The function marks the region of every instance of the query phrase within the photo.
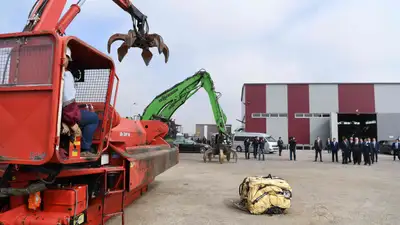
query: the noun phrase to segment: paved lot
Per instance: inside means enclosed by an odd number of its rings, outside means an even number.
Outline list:
[[[244,154],[240,154],[238,163],[220,164],[215,161],[204,164],[200,154],[181,154],[181,162],[173,168],[159,176],[153,184],[149,192],[126,209],[126,220],[128,225],[145,224],[153,225],[186,224],[190,225],[205,224],[255,224],[304,225],[338,224],[359,225],[374,224],[378,225],[395,224],[400,224],[400,161],[393,161],[391,156],[380,156],[378,164],[370,166],[357,166],[332,163],[329,153],[324,153],[323,163],[313,161],[313,151],[298,151],[298,158],[296,162],[288,160],[287,150],[281,158],[277,154],[269,155],[267,161],[244,160]],[[286,215],[268,216],[254,216],[232,208],[230,203],[232,199],[238,199],[238,185],[247,175],[268,175],[269,173],[285,178],[293,188],[293,194],[292,207]],[[121,224],[116,219],[108,223],[112,225]]]

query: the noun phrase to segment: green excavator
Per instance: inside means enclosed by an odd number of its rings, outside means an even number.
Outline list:
[[[140,118],[142,120],[160,120],[168,124],[169,128],[169,133],[165,138],[171,145],[176,138],[177,132],[176,124],[171,118],[176,111],[181,106],[200,89],[203,88],[208,94],[210,102],[213,112],[215,121],[218,129],[218,133],[215,139],[215,143],[212,144],[213,148],[206,150],[203,154],[203,158],[204,162],[209,161],[215,156],[219,156],[220,163],[223,163],[225,157],[229,162],[232,156],[237,162],[237,154],[235,150],[231,149],[231,140],[230,136],[227,132],[226,126],[227,118],[218,101],[221,95],[221,93],[215,91],[214,83],[209,73],[202,69],[193,75],[187,78],[183,81],[177,84],[155,97],[149,105],[145,109]]]

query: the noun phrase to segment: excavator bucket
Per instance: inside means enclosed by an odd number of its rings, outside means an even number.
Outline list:
[[[127,53],[130,48],[142,48],[142,57],[147,67],[148,66],[153,56],[152,51],[151,53],[150,48],[155,47],[157,48],[159,54],[163,54],[165,58],[165,63],[167,63],[169,58],[169,49],[165,43],[160,35],[156,34],[147,34],[143,37],[138,37],[134,31],[130,30],[127,34],[122,34],[118,33],[111,36],[108,41],[107,46],[107,50],[109,54],[111,50],[111,45],[116,41],[123,41],[123,42],[117,51],[118,53],[118,60],[121,62]]]

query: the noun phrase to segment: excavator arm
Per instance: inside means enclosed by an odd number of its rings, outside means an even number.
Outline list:
[[[165,63],[168,63],[169,53],[169,49],[165,44],[161,36],[157,34],[148,34],[149,28],[147,21],[147,17],[138,9],[134,6],[130,0],[111,0],[130,15],[133,23],[133,29],[129,30],[128,34],[115,34],[110,37],[107,44],[108,53],[110,53],[112,43],[119,40],[123,41],[123,43],[118,49],[118,60],[121,61],[127,53],[129,48],[134,47],[142,49],[142,57],[146,65],[149,65],[153,55],[149,49],[152,47],[157,47],[159,54],[163,53],[165,57]],[[87,0],[79,0],[77,4],[73,4],[60,20],[60,17],[65,6],[67,0],[37,0],[30,12],[28,17],[28,21],[23,30],[25,32],[33,31],[54,30],[61,35],[64,35],[66,30],[69,25],[75,18],[80,11],[82,6]]]
[[[170,120],[175,111],[180,107],[192,96],[202,87],[208,94],[210,102],[213,112],[215,121],[217,125],[219,132],[227,135],[226,126],[225,128],[227,118],[220,105],[218,100],[221,94],[215,91],[214,84],[209,73],[201,69],[199,72],[179,83],[175,85],[171,88],[165,91],[156,97],[145,109],[142,115],[142,120],[153,120],[155,119]]]

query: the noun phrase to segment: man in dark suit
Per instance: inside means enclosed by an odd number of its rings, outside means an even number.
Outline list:
[[[258,147],[259,146],[258,139],[257,137],[254,137],[252,141],[253,149],[253,153],[254,159],[257,159]]]
[[[348,151],[349,151],[348,154],[348,162],[351,163],[352,161],[353,152],[352,151],[352,147],[354,143],[353,137],[350,137],[349,140],[348,144],[349,142]]]
[[[329,154],[330,152],[331,154],[331,144],[332,142],[330,138],[328,138],[326,142],[326,143],[325,147]]]
[[[371,149],[370,138],[366,138],[364,141],[363,146],[363,151],[364,165],[371,165],[370,155],[371,151]]]
[[[393,158],[394,162],[396,160],[396,156],[398,156],[399,160],[400,160],[399,152],[400,146],[399,140],[397,138],[394,143],[392,145],[393,154]]]
[[[294,159],[295,162],[296,160],[296,148],[297,142],[295,138],[296,137],[290,137],[289,143],[290,159],[290,160]],[[293,158],[292,157],[293,155]]]
[[[250,158],[250,151],[249,153],[250,146],[251,142],[250,144],[250,139],[248,138],[247,137],[244,141],[245,154],[245,158],[248,159]]]
[[[332,155],[332,162],[334,162],[335,161],[334,158],[336,158],[336,163],[337,161],[338,163],[338,155],[339,145],[336,139],[337,138],[333,138],[333,139],[330,145],[332,147],[330,147]]]
[[[279,151],[279,155],[280,157],[282,152],[284,145],[283,147],[284,143],[283,141],[280,136],[279,139],[277,143],[278,145]]]
[[[318,157],[318,153],[320,157],[320,162],[324,162],[322,160],[322,148],[323,150],[322,141],[320,139],[319,135],[315,141],[314,140],[314,144],[313,148],[315,149],[315,158],[314,162],[316,162]]]
[[[349,153],[349,147],[350,149],[349,143],[346,137],[343,137],[342,142],[340,147],[342,151],[342,164],[346,164],[348,163],[349,155],[348,157]]]
[[[354,165],[356,164],[360,165],[361,164],[361,160],[362,146],[357,137],[355,137],[355,140],[352,146],[353,157],[353,161]]]
[[[372,148],[371,155],[372,165],[374,162],[378,162],[378,157],[379,147],[379,143],[376,142],[376,138],[374,138],[372,139],[371,148]]]

